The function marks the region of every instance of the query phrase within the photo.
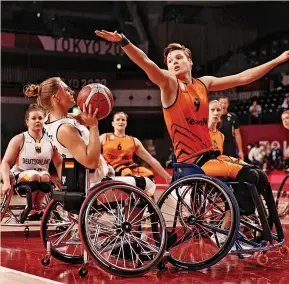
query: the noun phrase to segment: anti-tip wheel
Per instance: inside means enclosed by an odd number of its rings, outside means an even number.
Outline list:
[[[261,253],[257,255],[257,263],[262,266],[265,266],[268,262],[269,259],[268,256],[263,253]]]
[[[46,256],[41,259],[41,263],[43,266],[47,266],[50,265],[51,261],[50,257],[48,256]]]
[[[86,266],[83,266],[79,268],[78,273],[81,278],[83,278],[87,276],[88,272],[88,270]]]

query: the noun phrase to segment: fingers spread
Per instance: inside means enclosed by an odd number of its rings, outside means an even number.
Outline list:
[[[82,110],[85,114],[87,112],[85,103],[83,103],[83,110]]]
[[[93,117],[96,117],[98,113],[98,109],[97,107],[93,114]]]

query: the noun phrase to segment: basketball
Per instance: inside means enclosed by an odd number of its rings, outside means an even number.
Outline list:
[[[108,116],[112,110],[112,109],[114,105],[114,101],[113,96],[110,90],[105,86],[101,84],[97,83],[93,83],[85,86],[81,89],[77,97],[77,104],[80,109],[82,109],[84,104],[85,104],[87,108],[89,104],[91,104],[93,112],[98,108],[98,110],[97,119],[100,120]]]

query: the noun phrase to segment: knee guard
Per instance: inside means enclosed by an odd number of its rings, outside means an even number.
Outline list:
[[[17,191],[20,195],[27,194],[27,193],[29,189],[31,190],[30,182],[19,182],[17,186]]]
[[[144,177],[140,176],[131,176],[135,179],[136,187],[137,187],[143,190],[147,189],[146,188],[146,181]]]
[[[258,177],[258,182],[257,187],[256,185],[259,194],[264,194],[266,188],[268,184],[268,178],[265,172],[260,169],[255,169],[256,173],[257,171]]]
[[[255,169],[254,169],[250,167],[244,166],[238,173],[236,177],[236,178],[241,184],[245,182],[251,183],[257,185],[259,181],[259,176]]]
[[[41,186],[40,182],[36,181],[32,181],[28,183],[31,185],[29,185],[31,189],[32,192],[39,190],[41,190]]]
[[[259,177],[256,171],[250,167],[243,167],[239,172],[236,178],[239,182],[240,184],[236,186],[234,186],[234,194],[237,200],[242,215],[248,215],[252,214],[255,210],[255,204],[251,194],[251,189],[248,187],[252,186],[256,186],[259,180]],[[251,184],[250,186],[245,185],[245,181]]]
[[[45,193],[49,193],[51,190],[52,186],[52,182],[51,181],[49,182],[41,182],[40,184],[40,188],[41,192]]]

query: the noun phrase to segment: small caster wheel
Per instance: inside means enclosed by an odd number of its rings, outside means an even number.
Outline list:
[[[28,238],[29,236],[29,229],[27,226],[24,230],[24,234],[25,238]]]
[[[238,254],[238,257],[240,260],[245,258],[243,254]]]
[[[51,256],[47,255],[41,259],[41,263],[43,266],[47,266],[50,265],[51,261],[50,257]]]
[[[165,262],[160,262],[157,266],[157,267],[160,271],[164,271],[166,267],[166,266]]]
[[[88,273],[88,269],[87,269],[86,265],[83,265],[83,266],[79,268],[78,273],[81,278],[82,278],[86,277]]]
[[[282,256],[289,256],[289,248],[286,246],[284,245],[280,247],[279,251]]]
[[[263,253],[261,253],[257,255],[257,263],[262,266],[266,265],[267,264],[269,259],[268,260],[268,256]]]

